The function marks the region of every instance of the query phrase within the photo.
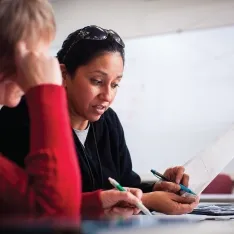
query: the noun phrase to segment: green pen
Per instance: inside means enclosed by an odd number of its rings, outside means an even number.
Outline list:
[[[118,190],[120,191],[127,192],[127,190],[122,187],[117,181],[109,177],[108,179],[111,184]],[[140,201],[139,202],[138,201],[136,205],[144,214],[148,215],[152,215],[152,214]]]

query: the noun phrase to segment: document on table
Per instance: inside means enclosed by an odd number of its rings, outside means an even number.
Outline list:
[[[224,203],[217,204],[213,203],[209,204],[210,203],[206,204],[201,203],[193,210],[191,214],[198,215],[202,215],[216,217],[217,219],[217,216],[221,217],[223,220],[225,217],[229,219],[231,218],[232,220],[234,217],[234,205],[230,203],[228,203],[222,204]]]
[[[208,147],[206,149],[190,160],[184,165],[186,174],[188,174],[190,179],[189,182],[189,188],[195,192],[196,194],[200,194],[209,184],[224,168],[234,157],[234,124],[225,134],[224,134],[218,138]]]
[[[196,222],[208,220],[230,220],[234,219],[234,215],[217,216],[209,215],[203,215],[193,214],[175,215],[170,215],[160,214],[156,212],[153,212],[153,216],[154,215],[158,217],[162,217],[161,218],[166,216],[169,220],[169,218],[174,219],[174,221],[179,221],[180,219],[183,220],[183,219],[188,221],[191,222]]]

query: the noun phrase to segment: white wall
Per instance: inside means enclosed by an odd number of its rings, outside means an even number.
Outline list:
[[[234,77],[233,73],[234,61],[234,27],[225,27],[214,29],[193,31],[182,33],[132,39],[125,40],[126,46],[126,66],[123,80],[116,99],[113,105],[121,120],[125,130],[126,138],[132,157],[135,170],[144,175],[148,174],[151,166],[161,170],[170,166],[183,164],[189,159],[209,145],[214,139],[225,131],[234,121]],[[234,175],[234,161],[223,170]]]
[[[233,25],[234,21],[234,0],[175,0],[153,1],[134,0],[124,1],[88,1],[82,0],[78,1],[72,0],[63,1],[57,0],[53,4],[58,25],[58,34],[53,44],[52,53],[58,50],[62,42],[70,32],[87,25],[95,24],[116,30],[126,41],[126,54],[127,58],[125,74],[114,107],[118,113],[124,126],[127,140],[132,156],[135,169],[142,174],[148,173],[149,168],[153,166],[160,169],[173,165],[183,164],[189,158],[195,155],[228,127],[234,119],[234,106],[230,100],[234,100],[233,60],[234,44],[234,29],[222,26]],[[225,171],[234,172],[234,162]],[[212,31],[207,28],[214,28]],[[177,33],[183,31],[187,33]]]
[[[111,28],[115,30],[124,38],[132,38],[167,33],[213,27],[217,27],[234,24],[234,0],[160,0],[102,0],[56,0],[53,2],[57,24],[58,26],[57,35],[53,45],[56,47],[61,45],[62,41],[66,38],[68,34],[77,29],[91,24],[95,24],[107,28]]]
[[[174,165],[182,164],[202,150],[229,127],[234,120],[234,78],[233,74],[234,60],[234,27],[228,27],[218,29],[206,30],[136,39],[126,40],[126,70],[114,107],[120,117],[125,128],[126,136],[136,170],[143,174],[147,173],[152,166],[161,169]],[[234,173],[234,161],[225,171]]]

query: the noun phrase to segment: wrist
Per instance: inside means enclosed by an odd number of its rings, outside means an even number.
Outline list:
[[[155,182],[152,189],[153,193],[155,191],[159,191],[160,190],[161,182],[160,180],[159,180]]]
[[[102,208],[105,209],[106,208],[105,205],[106,207],[105,202],[105,195],[106,191],[101,190],[99,194],[99,196],[101,203]]]
[[[149,209],[152,207],[151,200],[152,192],[148,193],[143,193],[142,199],[141,200],[144,205]]]
[[[32,82],[28,84],[23,87],[22,88],[24,92],[25,93],[26,93],[30,90],[36,87],[46,85],[53,85],[62,86],[60,85],[55,83],[49,82]]]

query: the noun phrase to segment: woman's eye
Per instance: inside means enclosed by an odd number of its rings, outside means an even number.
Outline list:
[[[102,82],[102,81],[95,79],[91,79],[92,84],[96,85],[100,85]]]
[[[112,84],[112,88],[116,88],[119,87],[119,84]]]

